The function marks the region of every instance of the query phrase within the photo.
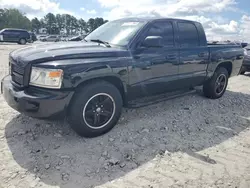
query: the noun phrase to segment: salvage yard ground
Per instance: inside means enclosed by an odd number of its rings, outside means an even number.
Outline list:
[[[228,89],[224,96],[218,100],[208,100],[200,92],[138,109],[125,109],[118,125],[109,133],[101,137],[90,139],[81,138],[72,131],[66,121],[53,121],[37,120],[20,114],[9,107],[0,94],[0,188],[58,187],[65,188],[87,188],[91,187],[120,188],[135,188],[142,187],[146,188],[189,187],[249,188],[250,182],[250,73],[243,76],[231,78]],[[0,44],[0,79],[8,72],[8,56],[9,52],[22,46],[14,44]]]

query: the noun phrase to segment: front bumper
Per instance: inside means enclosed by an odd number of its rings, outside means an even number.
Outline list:
[[[45,89],[30,87],[24,90],[19,90],[14,87],[11,82],[11,76],[6,76],[1,82],[1,92],[9,106],[21,113],[25,114],[32,117],[41,118],[49,118],[65,112],[68,106],[73,95],[73,91],[62,91]]]

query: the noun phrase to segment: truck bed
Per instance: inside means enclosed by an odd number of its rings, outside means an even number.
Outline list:
[[[213,70],[217,65],[218,64],[222,62],[230,62],[232,73],[231,71],[230,76],[234,76],[238,75],[242,65],[243,50],[241,46],[236,44],[208,44],[209,54],[210,63],[208,65],[208,73]]]

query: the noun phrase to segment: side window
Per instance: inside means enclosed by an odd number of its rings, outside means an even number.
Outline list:
[[[11,33],[16,36],[20,35],[20,31],[15,30],[11,30]]]
[[[192,23],[185,23],[180,22],[179,24],[178,22],[179,34],[180,45],[185,47],[186,46],[199,46],[199,37],[198,32],[196,26]]]
[[[157,23],[153,23],[150,29],[149,29],[147,34],[146,37],[151,36],[159,36],[163,38],[162,44],[165,46],[170,47],[174,46],[174,41],[173,26],[171,22],[155,22]]]
[[[6,35],[10,34],[10,30],[4,30],[3,34],[4,33]]]

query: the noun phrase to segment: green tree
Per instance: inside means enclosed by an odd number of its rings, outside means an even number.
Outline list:
[[[95,18],[95,29],[99,27],[105,23],[104,19],[102,18]]]
[[[16,9],[0,9],[0,29],[7,28],[20,28],[30,30],[30,29],[38,31],[42,28],[46,28],[49,34],[59,34],[62,29],[65,29],[67,34],[73,34],[86,32],[87,33],[92,31],[108,21],[103,19],[104,18],[90,18],[86,23],[86,21],[82,19],[76,20],[78,19],[73,16],[68,14],[57,14],[56,17],[53,13],[49,13],[39,20],[36,18],[34,18],[30,21],[25,15],[25,14]]]
[[[59,14],[57,14],[56,17],[56,21],[59,32],[65,27],[64,20],[63,21],[63,16]]]
[[[44,19],[42,19],[44,18],[40,19],[40,24],[41,28],[45,28],[46,26]]]
[[[105,23],[109,21],[107,20],[102,19],[104,18],[100,18],[96,17],[98,18],[93,19],[95,18],[90,18],[87,23],[88,29],[90,32],[91,32]]]
[[[31,24],[32,30],[38,32],[39,34],[39,29],[41,28],[41,24],[39,20],[35,17],[35,19],[34,17],[31,21]]]
[[[45,26],[49,34],[54,34],[58,33],[58,28],[56,24],[56,18],[54,14],[50,13],[48,13],[44,18]]]
[[[3,29],[5,26],[7,22],[7,17],[6,19],[7,14],[6,16],[6,10],[4,9],[0,9],[0,29]]]
[[[67,14],[64,14],[63,13],[62,18],[64,22],[64,29],[66,29],[66,33],[69,34],[70,34],[71,30],[71,15]]]
[[[76,34],[80,29],[80,25],[79,27],[78,20],[73,16],[71,16],[71,22],[70,20],[71,30],[71,35],[73,31],[73,34]]]
[[[88,29],[91,33],[94,29],[95,31],[95,19],[91,18],[90,18],[87,23]]]
[[[81,18],[81,19],[78,20],[78,24],[80,29],[80,33],[82,34],[84,30],[85,33],[88,33],[88,29],[86,21]]]
[[[17,9],[1,9],[0,12],[0,29],[7,28],[17,28],[30,30],[31,28],[31,23],[29,19],[25,16],[26,15],[22,13]]]

